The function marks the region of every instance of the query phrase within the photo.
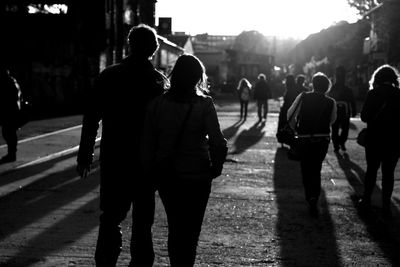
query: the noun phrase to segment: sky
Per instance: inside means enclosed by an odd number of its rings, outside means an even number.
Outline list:
[[[158,25],[158,17],[172,17],[172,32],[184,32],[192,35],[206,33],[213,35],[238,35],[243,31],[256,30],[267,36],[290,37],[302,39],[307,37],[310,34],[318,32],[340,21],[356,22],[358,18],[355,9],[349,7],[346,0],[158,0],[156,4],[156,16]]]

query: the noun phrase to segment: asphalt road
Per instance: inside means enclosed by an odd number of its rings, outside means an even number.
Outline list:
[[[265,123],[257,123],[254,103],[250,107],[250,115],[246,122],[238,122],[238,103],[217,100],[216,104],[222,129],[229,142],[229,155],[222,175],[213,182],[213,187],[200,238],[196,266],[400,266],[400,258],[397,252],[400,246],[400,169],[396,169],[396,179],[392,205],[395,218],[386,221],[382,216],[380,205],[380,179],[378,181],[373,200],[373,212],[367,215],[359,213],[353,204],[354,197],[362,192],[365,163],[363,149],[356,144],[355,137],[358,131],[364,125],[357,119],[353,119],[347,153],[334,154],[331,146],[323,166],[323,190],[319,207],[321,212],[319,218],[310,218],[305,205],[298,162],[287,160],[285,149],[276,142],[276,134],[278,102],[270,102],[270,113]],[[68,130],[53,133],[43,129],[60,121],[36,123],[35,127],[48,135],[35,138],[35,131],[25,137],[34,139],[20,142],[17,163],[0,165],[0,266],[94,266],[93,257],[98,227],[99,174],[97,162],[91,177],[83,180],[77,177],[75,170],[76,152],[80,132],[79,117],[62,118]],[[154,229],[154,243],[156,254],[156,266],[168,266],[168,256],[166,244],[167,225],[162,205],[157,198],[157,204]],[[127,218],[123,223],[124,243],[118,266],[126,266],[129,261],[129,236],[130,222]],[[0,145],[0,153],[4,153],[5,147]],[[23,131],[28,132],[29,123]]]

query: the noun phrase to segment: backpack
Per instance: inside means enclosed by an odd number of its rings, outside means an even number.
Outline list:
[[[248,87],[244,87],[241,91],[240,95],[240,99],[243,101],[248,101],[250,97],[250,91]]]

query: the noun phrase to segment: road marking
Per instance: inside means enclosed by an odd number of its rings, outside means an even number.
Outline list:
[[[75,126],[59,130],[52,132],[51,132],[44,134],[31,137],[18,141],[18,144],[22,143],[27,142],[38,139],[53,135],[65,132],[72,130],[74,130],[82,127],[82,125],[79,125]],[[6,147],[8,145],[4,144],[0,146],[0,148]]]
[[[43,157],[37,159],[26,163],[21,165],[19,165],[14,169],[18,169],[37,164],[44,162],[48,160],[70,154],[76,151],[78,151],[79,147],[79,145],[71,148],[66,149],[58,152],[53,153]],[[96,143],[101,140],[101,137],[97,137],[95,141]]]

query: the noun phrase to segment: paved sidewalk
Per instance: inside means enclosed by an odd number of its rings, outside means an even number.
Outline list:
[[[353,120],[347,153],[336,154],[330,149],[322,168],[323,188],[320,205],[321,215],[316,219],[310,218],[304,201],[299,164],[286,158],[286,150],[276,143],[275,135],[277,123],[276,106],[269,115],[265,124],[257,123],[254,105],[250,106],[250,115],[246,122],[238,122],[237,104],[225,103],[217,106],[221,126],[230,146],[229,156],[222,175],[214,182],[200,238],[196,266],[400,266],[400,258],[397,251],[400,246],[400,200],[399,167],[396,173],[396,181],[392,204],[395,217],[390,221],[383,219],[380,206],[380,180],[374,194],[372,213],[368,215],[360,214],[354,206],[353,197],[361,192],[365,167],[363,150],[355,143],[355,136],[363,124],[357,119]],[[98,164],[95,164],[93,174],[87,179],[81,180],[75,173],[76,152],[72,149],[57,156],[47,156],[53,153],[72,148],[79,143],[80,128],[76,127],[64,132],[32,140],[35,144],[28,142],[20,144],[20,159],[13,167],[0,165],[0,190],[9,187],[0,197],[0,266],[94,266],[93,257],[97,235],[99,185]],[[166,246],[167,224],[161,202],[157,199],[154,233],[154,244],[156,256],[155,266],[168,266],[168,255]],[[127,266],[129,259],[130,220],[126,219],[121,227],[124,233],[123,249],[117,266]],[[10,185],[31,179],[29,183],[11,190]],[[25,164],[37,159],[36,163]]]

